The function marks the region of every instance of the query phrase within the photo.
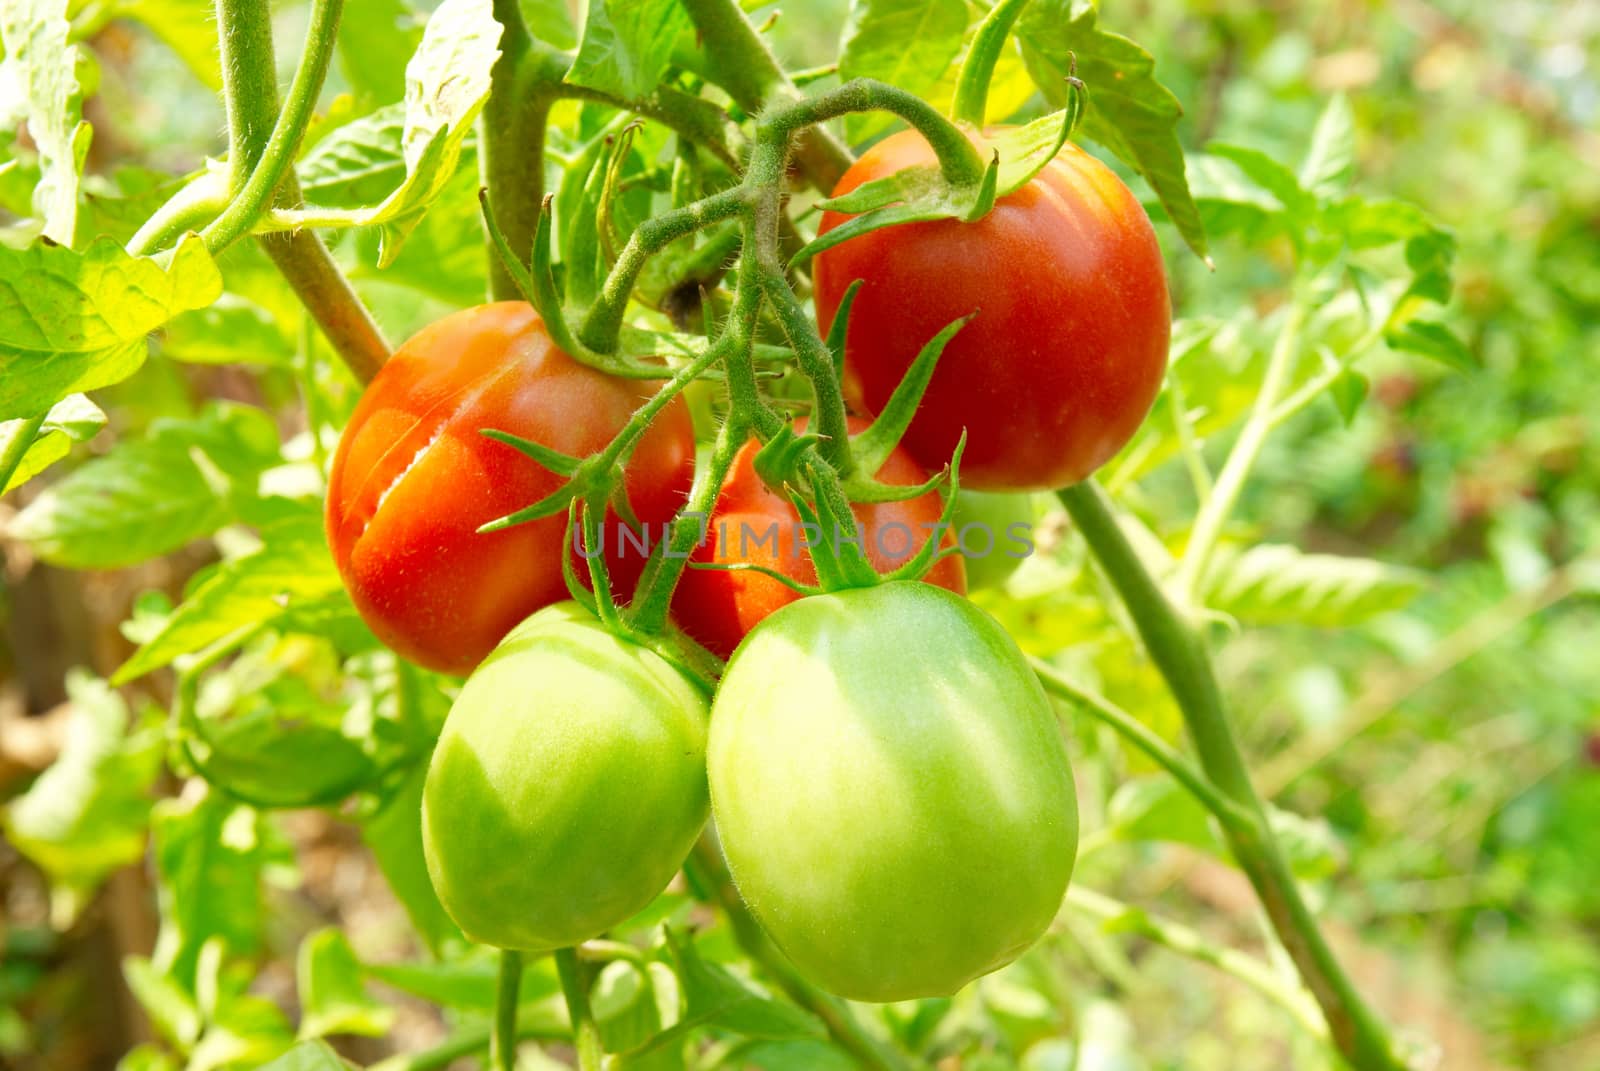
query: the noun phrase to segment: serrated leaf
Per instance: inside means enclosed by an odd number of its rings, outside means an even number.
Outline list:
[[[840,80],[865,77],[879,80],[926,98],[935,90],[961,50],[968,19],[964,0],[853,0],[848,32],[839,57]],[[851,140],[858,143],[891,126],[897,120],[883,111],[849,115],[845,124]]]
[[[578,54],[565,79],[569,82],[617,94],[625,99],[639,99],[653,91],[668,65],[680,34],[689,26],[688,14],[677,0],[590,0]]]
[[[1188,187],[1183,154],[1175,129],[1183,111],[1176,97],[1155,78],[1153,56],[1131,40],[1098,28],[1096,7],[1085,0],[1035,0],[1024,11],[1017,27],[1026,63],[1047,100],[1058,106],[1066,101],[1070,56],[1076,56],[1077,74],[1088,86],[1089,106],[1081,128],[1083,135],[1105,146],[1142,175],[1156,193],[1168,215],[1188,245],[1203,258],[1208,246],[1201,218]]]
[[[301,606],[341,595],[342,585],[316,518],[292,518],[262,530],[262,545],[250,554],[223,563],[202,582],[166,620],[159,633],[136,652],[116,673],[114,679],[121,684],[168,664],[175,658],[204,649],[246,627],[274,623]]]
[[[166,269],[152,259],[129,257],[115,241],[98,239],[81,253],[60,245],[41,242],[21,251],[0,245],[0,420],[46,411],[67,394],[103,387],[127,377],[142,364],[146,353],[146,335],[180,312],[208,305],[221,294],[221,276],[203,244],[193,235],[180,243]]]
[[[344,934],[337,928],[327,927],[306,936],[301,942],[297,962],[297,993],[301,1007],[300,1038],[314,1038],[332,1034],[351,1034],[376,1037],[385,1035],[393,1024],[395,1009],[378,1001],[365,991],[363,969]]]
[[[52,407],[7,483],[0,490],[1,495],[19,486],[67,455],[73,443],[88,441],[107,423],[105,413],[84,395],[74,393]],[[15,437],[24,434],[29,421],[19,419],[0,423],[0,455],[9,449]]]
[[[1331,628],[1346,627],[1404,606],[1424,588],[1424,578],[1415,571],[1367,559],[1307,553],[1286,545],[1262,544],[1241,551],[1222,547],[1207,577],[1205,604],[1244,623],[1261,625],[1292,624]]]
[[[1300,170],[1300,185],[1320,199],[1342,194],[1348,186],[1355,165],[1355,137],[1354,116],[1346,97],[1340,93],[1329,100],[1316,123],[1309,148]]]
[[[5,811],[3,824],[7,839],[44,871],[65,897],[56,899],[55,923],[68,925],[86,897],[108,873],[142,857],[151,803],[149,791],[160,770],[163,742],[159,727],[130,731],[128,710],[122,699],[103,681],[76,670],[66,678],[72,709],[61,754]]]
[[[397,256],[407,236],[417,226],[434,198],[449,184],[461,162],[464,144],[489,92],[491,71],[500,54],[498,46],[502,28],[493,18],[491,0],[444,0],[429,18],[420,44],[406,67],[406,95],[398,148],[405,175],[378,205],[353,209],[325,208],[316,204],[296,216],[299,225],[323,227],[380,226],[379,268],[387,267]],[[325,196],[348,197],[387,166],[387,134],[392,117],[386,110],[380,119],[347,124],[316,145],[309,157],[319,161],[312,177]],[[355,186],[339,183],[341,161],[354,169]]]
[[[114,568],[150,559],[215,531],[236,515],[235,496],[253,495],[258,474],[279,461],[276,427],[262,410],[231,403],[214,403],[200,416],[190,420],[157,420],[145,439],[126,442],[105,456],[89,462],[36,498],[12,521],[8,534],[25,541],[45,560],[71,568]]]
[[[0,41],[4,47],[4,79],[24,97],[28,131],[39,153],[41,174],[32,196],[33,211],[43,223],[43,235],[63,245],[71,245],[75,235],[79,184],[91,134],[89,125],[82,120],[82,96],[76,76],[78,50],[69,43],[71,30],[67,0],[10,0],[0,7]]]

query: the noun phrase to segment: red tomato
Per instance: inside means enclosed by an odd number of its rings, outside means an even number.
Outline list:
[[[789,500],[767,487],[753,467],[760,444],[753,441],[740,450],[719,494],[706,537],[690,560],[723,563],[747,562],[773,569],[802,584],[816,584],[814,564],[801,543],[820,541],[826,535],[801,531],[799,515]],[[673,597],[674,618],[689,635],[723,659],[729,657],[747,633],[769,614],[799,598],[798,594],[774,578],[752,571],[687,569]],[[937,489],[910,500],[879,503],[856,503],[853,510],[867,557],[878,571],[888,571],[910,559],[936,531],[944,507]],[[923,483],[929,475],[902,450],[896,449],[877,472],[877,479],[890,485],[909,486]],[[942,559],[923,579],[961,595],[966,592],[965,565],[959,555]],[[869,421],[851,418],[851,433],[863,431]],[[948,548],[956,545],[953,533],[945,530],[941,545]]]
[[[961,483],[977,490],[1044,490],[1070,485],[1089,475],[1126,444],[1146,415],[1163,378],[1170,336],[1170,306],[1161,253],[1150,222],[1133,194],[1108,168],[1070,143],[1032,182],[1000,200],[978,223],[946,220],[898,225],[858,236],[817,255],[814,265],[815,301],[824,331],[830,326],[846,288],[856,279],[865,280],[851,312],[846,344],[846,393],[853,403],[869,412],[879,412],[923,345],[954,319],[977,314],[947,346],[903,445],[928,468],[947,464],[964,427],[969,435],[961,464]],[[875,145],[850,168],[833,192],[837,195],[906,167],[935,163],[932,150],[920,135],[906,130]],[[850,217],[828,212],[819,226],[824,233]],[[973,131],[973,141],[987,158],[987,140]]]
[[[464,309],[431,324],[398,350],[368,387],[343,434],[332,468],[326,515],[326,534],[355,606],[380,639],[400,654],[431,669],[461,674],[470,671],[512,627],[537,610],[568,597],[562,574],[562,554],[571,552],[564,513],[489,534],[475,531],[483,524],[533,503],[558,488],[562,479],[515,450],[480,434],[481,429],[499,429],[581,458],[603,448],[659,384],[612,377],[577,362],[556,347],[532,307],[515,301]],[[626,468],[624,484],[637,518],[656,534],[685,500],[693,474],[694,447],[690,414],[680,397],[662,411],[640,441]],[[624,596],[631,592],[646,559],[617,539],[622,522],[608,515],[604,546],[615,588]]]

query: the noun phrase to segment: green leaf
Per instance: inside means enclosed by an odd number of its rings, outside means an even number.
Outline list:
[[[105,413],[84,395],[74,393],[52,407],[7,484],[0,488],[1,495],[21,485],[68,454],[71,444],[90,440],[106,423]],[[6,451],[15,437],[24,433],[26,420],[19,419],[0,423],[0,455]]]
[[[1347,98],[1341,94],[1331,97],[1317,121],[1306,157],[1302,164],[1299,177],[1301,186],[1319,198],[1325,199],[1342,194],[1348,186],[1355,165],[1355,138],[1354,117]]]
[[[142,364],[146,353],[145,336],[180,312],[208,305],[221,294],[221,275],[200,240],[192,235],[179,244],[167,268],[148,258],[129,257],[115,241],[98,239],[81,253],[43,241],[21,251],[0,245],[0,420],[46,411],[66,395],[105,386],[127,377]]]
[[[399,789],[385,805],[362,824],[361,835],[396,897],[405,909],[414,927],[430,950],[436,955],[449,943],[462,941],[461,933],[439,902],[426,869],[421,838],[421,799],[427,766],[427,762],[417,762]],[[487,984],[492,995],[493,978]]]
[[[1130,779],[1117,788],[1107,806],[1107,826],[1121,839],[1133,841],[1155,841],[1187,844],[1213,854],[1219,853],[1222,846],[1211,822],[1209,812],[1186,790],[1166,774],[1154,774]]]
[[[50,562],[72,568],[113,568],[149,560],[217,530],[236,515],[235,497],[254,495],[259,474],[279,460],[276,428],[267,413],[250,407],[219,401],[194,420],[156,420],[145,439],[124,443],[106,456],[90,461],[32,501],[10,524],[10,534],[29,543],[36,553]]]
[[[339,208],[361,208],[379,204],[405,180],[408,164],[401,148],[406,126],[407,106],[396,102],[339,127],[321,140],[298,162],[297,169],[305,199],[309,205]]]
[[[169,975],[156,969],[147,957],[129,956],[122,961],[124,978],[130,990],[161,1035],[174,1045],[186,1051],[196,1043],[203,1029],[203,1019],[192,995]]]
[[[1084,135],[1104,145],[1146,179],[1187,244],[1203,258],[1208,247],[1201,218],[1188,186],[1183,154],[1175,129],[1183,111],[1176,97],[1154,77],[1152,55],[1127,38],[1098,28],[1096,7],[1087,0],[1035,0],[1024,11],[1018,26],[1025,61],[1047,100],[1058,106],[1066,101],[1070,54],[1076,57],[1078,75],[1089,90],[1089,107],[1081,129]]]
[[[396,57],[413,54],[421,38],[421,22],[415,10],[403,0],[345,0],[338,41],[338,52],[342,68],[357,97],[368,107],[401,99],[405,91],[404,73],[395,61]]]
[[[1414,571],[1367,559],[1305,553],[1286,545],[1262,544],[1243,550],[1221,547],[1206,582],[1205,604],[1244,623],[1261,625],[1294,624],[1330,628],[1346,627],[1404,606],[1424,588],[1424,578]]]
[[[1206,146],[1209,153],[1232,162],[1252,181],[1265,190],[1290,214],[1308,213],[1313,206],[1312,198],[1301,186],[1294,172],[1265,152],[1244,146],[1213,142]]]
[[[291,848],[257,811],[211,791],[189,793],[159,802],[153,807],[151,826],[161,925],[151,963],[156,971],[170,975],[188,990],[194,992],[202,945],[215,939],[228,954],[246,956],[258,950],[265,920],[261,882],[267,868],[287,867],[293,859]]]
[[[736,1066],[761,1069],[761,1071],[856,1071],[861,1065],[842,1050],[827,1042],[814,1040],[790,1040],[786,1041],[757,1041],[739,1047]]]
[[[328,927],[309,934],[301,941],[297,966],[298,995],[302,1013],[299,1034],[302,1038],[314,1038],[332,1034],[351,1034],[376,1037],[385,1035],[393,1025],[395,1010],[366,994],[362,967],[343,933],[338,928]]]
[[[114,679],[122,684],[169,663],[174,659],[203,649],[244,629],[259,626],[270,627],[298,609],[330,599],[344,600],[343,588],[317,518],[291,517],[262,530],[262,545],[249,554],[227,561],[211,572],[167,619],[161,630],[118,669]]]
[[[163,333],[160,349],[162,355],[173,360],[199,364],[226,364],[233,363],[282,367],[290,365],[298,354],[295,341],[285,333],[270,311],[246,298],[224,293],[216,302],[206,307],[181,314],[170,322]]]
[[[964,0],[853,0],[849,27],[839,57],[840,80],[864,77],[880,80],[928,99],[961,50],[968,19]],[[882,111],[849,115],[845,123],[851,140],[858,144],[898,121]]]
[[[444,0],[429,18],[422,40],[406,68],[406,93],[399,147],[405,173],[399,184],[374,206],[345,210],[313,206],[300,215],[300,225],[324,227],[381,226],[378,267],[386,267],[397,256],[407,236],[416,227],[434,199],[457,172],[472,125],[488,96],[491,71],[499,55],[500,25],[493,19],[491,0]],[[384,166],[385,125],[393,118],[385,111],[381,119],[346,124],[314,147],[311,157],[336,154],[318,163],[313,176],[319,187],[340,190],[335,196],[350,197],[352,188],[337,181],[341,159],[353,168],[355,177],[367,178]]]
[[[700,1026],[715,1025],[746,1037],[781,1040],[825,1037],[825,1031],[820,1022],[806,1012],[757,992],[724,968],[704,960],[695,948],[691,938],[678,935],[669,928],[667,934],[686,1007],[679,1021],[633,1052],[636,1056],[657,1050]]]
[[[463,1010],[494,1009],[497,996],[498,964],[496,956],[482,946],[473,946],[467,957],[441,962],[412,961],[389,964],[366,964],[370,977],[394,988],[447,1008]],[[560,992],[552,960],[547,957],[535,960],[524,967],[518,1002],[526,1008]]]
[[[115,17],[128,18],[139,22],[171,49],[206,88],[215,91],[221,88],[222,82],[215,21],[215,6],[210,0],[118,0],[112,6]]]
[[[581,44],[566,81],[613,93],[627,99],[641,98],[653,91],[668,65],[681,32],[689,27],[688,14],[677,0],[590,0]]]
[[[78,50],[69,43],[68,0],[10,0],[0,7],[0,40],[4,46],[4,58],[0,62],[0,80],[24,98],[28,131],[39,153],[41,175],[32,195],[33,210],[43,224],[44,236],[69,247],[75,236],[79,185],[91,135],[90,125],[81,119],[82,101],[76,74]]]
[[[161,768],[162,736],[155,726],[130,732],[127,706],[103,681],[74,670],[66,680],[72,710],[61,754],[5,811],[3,824],[8,840],[57,884],[56,924],[68,924],[86,898],[110,872],[143,856],[150,807],[149,791]]]
[[[320,1040],[307,1040],[298,1043],[275,1059],[260,1066],[259,1071],[350,1071],[352,1065],[343,1060],[328,1044]]]
[[[1461,371],[1473,371],[1478,365],[1472,353],[1445,325],[1434,321],[1412,320],[1385,333],[1386,344],[1395,349],[1421,354]]]

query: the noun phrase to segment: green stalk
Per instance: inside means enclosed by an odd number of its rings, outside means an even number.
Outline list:
[[[517,1024],[522,967],[522,955],[519,951],[507,949],[501,951],[498,976],[496,1010],[494,1030],[490,1040],[490,1062],[497,1071],[515,1071],[517,1038]]]
[[[746,113],[759,113],[771,105],[794,100],[799,92],[747,18],[737,0],[681,0],[693,23],[715,80]],[[823,192],[831,192],[852,162],[849,150],[823,128],[809,129],[799,141],[796,151],[797,165],[810,182]]]
[[[337,41],[337,31],[344,0],[315,0],[302,56],[292,82],[285,105],[266,140],[252,160],[248,178],[239,186],[237,165],[232,162],[233,200],[200,234],[209,249],[216,253],[247,233],[260,214],[265,211],[291,167],[325,79]],[[259,133],[259,102],[247,106],[248,114],[240,116],[240,129],[235,131],[232,125],[238,106],[230,103],[230,138],[240,155],[229,159],[245,160]],[[270,25],[265,38],[266,62],[271,63]],[[248,146],[240,143],[247,136],[252,140]]]
[[[218,0],[217,10],[230,144],[230,190],[239,195],[251,180],[270,142],[279,130],[270,13],[266,0]],[[391,352],[370,314],[361,304],[319,237],[307,230],[280,237],[263,236],[262,246],[347,366],[360,382],[369,382]],[[331,50],[336,36],[337,5],[317,7],[295,83],[308,108],[317,90],[299,77],[319,65],[326,73],[327,55],[318,60],[309,54]],[[275,183],[277,202],[291,205],[299,202],[298,184],[288,166],[293,148],[283,153],[281,181]],[[265,201],[257,210],[257,215],[271,204]],[[320,87],[320,73],[313,81]]]
[[[823,1021],[834,1041],[871,1071],[912,1071],[921,1065],[865,1029],[846,1002],[820,990],[807,981],[773,944],[744,904],[717,849],[706,837],[701,837],[685,866],[696,871],[702,885],[710,891],[728,918],[738,944],[751,959],[759,963],[790,998]]]
[[[1222,824],[1233,853],[1254,887],[1277,934],[1323,1012],[1336,1047],[1353,1066],[1364,1071],[1403,1071],[1405,1065],[1395,1052],[1387,1029],[1365,1002],[1337,960],[1306,903],[1268,823],[1266,811],[1253,786],[1229,724],[1226,709],[1204,641],[1162,591],[1124,535],[1102,491],[1090,480],[1058,492],[1058,496],[1125,604],[1149,652],[1178,703],[1208,779],[1250,818],[1247,824]]]
[[[987,101],[995,66],[1005,47],[1010,31],[1028,0],[1003,0],[991,9],[980,25],[960,70],[952,110],[953,119],[981,128],[985,122]]]
[[[599,1035],[590,1006],[585,971],[573,948],[564,948],[554,954],[561,986],[572,1024],[580,1071],[601,1071],[603,1056]]]

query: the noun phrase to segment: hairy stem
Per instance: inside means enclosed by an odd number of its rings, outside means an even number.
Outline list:
[[[979,127],[984,124],[988,96],[995,66],[1005,47],[1009,33],[1028,0],[1003,0],[992,8],[982,21],[960,70],[952,110],[953,119]]]
[[[597,1027],[590,1007],[585,969],[573,948],[565,948],[555,952],[555,960],[564,997],[566,1001],[573,1030],[574,1043],[577,1050],[580,1071],[601,1071],[603,1056]]]

